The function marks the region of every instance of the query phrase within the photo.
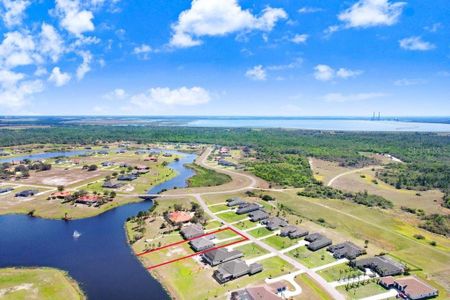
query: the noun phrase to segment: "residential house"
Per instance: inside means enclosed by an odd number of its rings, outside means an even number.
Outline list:
[[[288,237],[292,239],[295,239],[303,237],[308,235],[309,232],[305,229],[297,227],[297,226],[290,225],[281,229],[280,234],[281,237]]]
[[[249,213],[248,216],[249,216],[251,221],[254,222],[262,221],[263,220],[268,218],[269,216],[269,214],[262,209],[260,209]]]
[[[284,219],[279,217],[272,217],[262,221],[262,224],[266,225],[267,229],[274,231],[280,228],[280,227],[284,227],[288,226],[288,222]]]
[[[350,262],[350,265],[358,268],[364,271],[367,268],[377,273],[382,277],[389,276],[393,276],[403,274],[405,270],[405,266],[397,262],[386,256],[375,256],[375,257],[356,260]]]
[[[132,181],[137,179],[138,177],[137,175],[133,174],[122,174],[117,177],[117,180],[122,181]]]
[[[15,194],[15,197],[29,197],[33,196],[39,192],[36,190],[25,190],[20,192],[19,192]]]
[[[224,159],[219,159],[218,162],[219,165],[227,167],[236,167],[236,164],[228,161]]]
[[[226,200],[227,204],[228,207],[232,207],[242,205],[247,203],[242,199],[239,197],[234,197]]]
[[[85,195],[83,196],[82,196],[77,199],[76,198],[76,203],[79,203],[88,205],[92,205],[97,206],[101,204],[103,200],[102,196],[98,195]]]
[[[121,183],[114,182],[114,183],[110,181],[105,181],[102,186],[103,188],[107,188],[114,189],[119,188],[123,186],[123,184]]]
[[[207,252],[203,254],[203,257],[206,262],[212,266],[215,266],[225,262],[240,258],[243,256],[243,253],[239,251],[235,250],[229,251],[227,249],[223,248],[218,248],[220,249],[215,249]]]
[[[8,187],[9,188],[4,188],[0,189],[0,194],[3,194],[8,193],[14,190],[14,188]]]
[[[381,279],[379,283],[384,287],[388,289],[395,288],[403,298],[408,299],[414,300],[423,299],[427,299],[438,296],[438,290],[425,283],[414,276],[410,276],[402,278],[395,278],[391,276],[388,276]]]
[[[282,298],[276,295],[267,285],[265,285],[261,286],[249,287],[241,290],[235,291],[231,293],[230,300],[281,300]]]
[[[239,207],[236,211],[236,214],[240,215],[242,214],[246,214],[260,209],[260,207],[258,204],[254,203],[247,203],[239,205]]]
[[[69,191],[56,191],[58,192],[53,192],[51,195],[51,197],[61,199],[63,199],[71,195],[71,192]]]
[[[361,255],[365,254],[366,252],[365,250],[357,246],[351,242],[347,241],[342,243],[330,246],[326,249],[330,252],[333,253],[333,257],[337,259],[346,258],[349,260],[352,260]]]
[[[183,226],[180,231],[181,235],[186,239],[190,239],[201,236],[204,234],[204,231],[201,225],[197,224],[191,224],[189,225]]]
[[[179,224],[188,222],[193,218],[193,214],[192,212],[182,211],[175,211],[167,214],[167,220],[172,224]]]
[[[248,266],[244,261],[240,259],[230,261],[226,262],[220,265],[218,269],[213,273],[213,277],[221,284],[240,277],[248,274],[252,275],[262,271],[263,269],[262,265],[255,263]]]
[[[206,250],[214,247],[215,245],[211,240],[210,238],[206,237],[199,237],[201,238],[196,238],[194,239],[189,241],[189,243],[192,249],[197,252]]]
[[[306,241],[310,242],[307,246],[308,249],[312,251],[316,251],[328,246],[332,244],[332,241],[319,233],[315,233],[307,236],[305,238]]]

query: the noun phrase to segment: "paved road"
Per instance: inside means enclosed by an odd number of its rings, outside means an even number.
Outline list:
[[[334,299],[341,300],[345,299],[335,288],[314,271],[306,267],[293,258],[274,248],[233,225],[237,222],[231,223],[227,222],[220,218],[220,213],[218,216],[212,212],[202,197],[206,195],[223,194],[228,194],[245,191],[252,189],[257,189],[257,180],[252,176],[247,174],[225,169],[213,167],[207,164],[206,161],[208,157],[212,152],[212,148],[208,147],[197,160],[196,163],[206,168],[216,170],[222,173],[226,173],[234,178],[239,177],[248,179],[249,183],[244,186],[229,190],[197,192],[172,194],[166,193],[159,194],[131,195],[129,196],[152,196],[162,198],[185,197],[194,197],[206,213],[214,220],[221,222],[226,226],[230,227],[244,236],[250,241],[271,253],[273,253],[293,266],[298,270],[295,272],[306,273],[316,281]]]

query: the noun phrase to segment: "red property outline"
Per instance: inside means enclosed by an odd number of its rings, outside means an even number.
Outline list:
[[[234,229],[230,227],[226,227],[221,229],[211,232],[203,234],[197,237],[177,242],[170,244],[157,248],[145,251],[137,254],[137,256],[140,256],[157,251],[171,247],[185,243],[202,237],[229,230],[233,231],[236,234],[242,237],[242,239],[222,245],[213,247],[205,250],[201,251],[185,256],[168,261],[155,265],[147,267],[148,270],[154,269],[158,267],[162,266],[182,260],[199,255],[203,254],[210,251],[230,246],[239,243],[243,242],[248,240],[248,238]]]

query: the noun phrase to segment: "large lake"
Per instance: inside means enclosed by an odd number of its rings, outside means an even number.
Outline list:
[[[235,118],[213,118],[209,119],[199,119],[191,121],[184,125],[196,127],[238,127],[261,128],[289,128],[296,129],[319,130],[354,131],[393,131],[426,132],[450,132],[450,124],[418,122],[394,121],[377,121],[349,119],[314,119],[300,118],[296,119],[286,118]]]
[[[124,228],[124,224],[127,218],[135,215],[140,211],[149,209],[152,205],[152,201],[148,200],[143,202],[125,205],[114,209],[95,217],[67,222],[56,220],[49,220],[29,217],[24,215],[10,215],[0,216],[0,267],[18,267],[45,266],[57,268],[67,271],[79,283],[89,299],[115,299],[119,300],[126,299],[134,300],[139,299],[170,299],[158,281],[154,279],[135,257],[127,242]],[[168,165],[179,174],[174,178],[150,189],[149,193],[157,193],[164,189],[186,187],[186,180],[194,174],[192,170],[184,167],[184,164],[193,162],[196,156],[192,154],[178,153],[183,157],[179,160]],[[75,230],[82,234],[77,240],[72,237]],[[45,153],[45,157],[52,157],[52,153]],[[42,155],[36,155],[32,158],[43,158]],[[77,153],[64,153],[76,155]]]

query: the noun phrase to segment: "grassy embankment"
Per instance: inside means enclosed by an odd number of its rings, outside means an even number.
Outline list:
[[[5,268],[0,270],[0,298],[7,300],[27,299],[70,300],[77,300],[86,298],[77,283],[64,272],[56,269],[48,268]]]
[[[196,164],[186,164],[186,167],[190,168],[194,170],[196,174],[192,177],[188,179],[188,183],[189,187],[206,187],[222,185],[231,181],[231,177],[227,174],[219,173],[213,170],[202,167]]]

